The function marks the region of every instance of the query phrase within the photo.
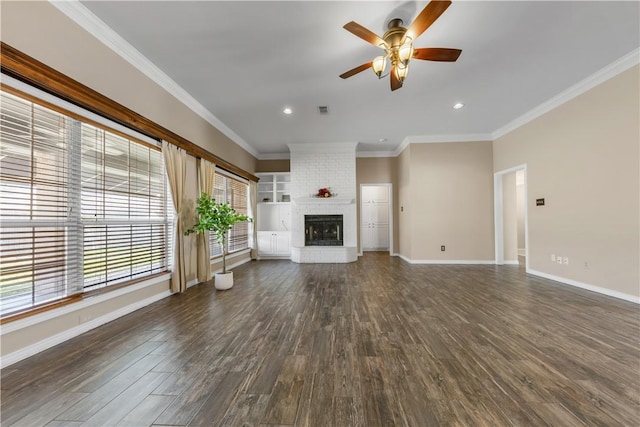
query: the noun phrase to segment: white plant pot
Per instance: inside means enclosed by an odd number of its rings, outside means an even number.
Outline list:
[[[214,285],[217,290],[227,290],[233,287],[234,282],[233,279],[233,272],[228,272],[224,274],[220,273],[216,273],[215,276]]]

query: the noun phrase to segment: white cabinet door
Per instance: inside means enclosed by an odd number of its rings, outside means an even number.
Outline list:
[[[361,187],[361,222],[360,226],[361,236],[361,247],[363,251],[372,250],[388,250],[389,246],[389,202],[388,187],[384,185],[365,185]]]
[[[278,222],[277,226],[274,230],[286,231],[290,231],[291,227],[291,205],[287,203],[288,204],[283,204],[278,206]]]
[[[288,232],[262,231],[264,232],[258,232],[258,252],[260,256],[288,256],[290,253],[290,233]]]
[[[384,185],[365,185],[361,187],[361,201],[365,203],[373,202],[374,203],[389,203],[388,187]]]
[[[266,231],[260,231],[257,233],[257,237],[258,251],[259,255],[269,255],[273,253],[273,233]]]
[[[274,254],[280,256],[288,256],[290,253],[290,232],[278,232],[274,234]]]

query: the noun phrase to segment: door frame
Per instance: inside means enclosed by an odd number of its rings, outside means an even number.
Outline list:
[[[529,271],[529,242],[528,219],[528,184],[527,163],[494,173],[494,230],[495,252],[495,265],[504,265],[504,231],[503,227],[504,221],[503,208],[504,210],[503,197],[503,178],[505,175],[519,171],[523,171],[524,175],[524,217],[525,239],[525,271]]]
[[[383,186],[387,187],[388,195],[388,211],[389,224],[388,228],[389,236],[389,255],[394,257],[393,246],[394,248],[393,233],[393,184],[391,183],[361,183],[360,185],[358,197],[358,225],[357,223],[358,231],[358,248],[359,246],[358,256],[363,256],[362,236],[361,232],[362,206],[362,186]]]

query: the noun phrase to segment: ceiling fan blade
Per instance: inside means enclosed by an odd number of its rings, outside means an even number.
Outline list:
[[[365,70],[372,67],[372,62],[368,62],[363,64],[348,71],[340,75],[341,78],[344,79],[348,78]]]
[[[343,26],[343,28],[355,35],[368,42],[376,46],[384,49],[386,46],[386,42],[374,33],[366,28],[355,22],[351,21]]]
[[[394,91],[402,87],[402,83],[398,78],[396,74],[395,66],[394,65],[391,69],[389,76],[390,76],[390,81],[391,91]]]
[[[433,61],[450,62],[455,62],[461,54],[462,50],[458,49],[442,48],[415,48],[413,58],[417,59]]]
[[[409,37],[413,42],[442,15],[446,9],[450,6],[451,2],[450,0],[443,1],[437,0],[432,0],[420,13],[411,24],[408,28],[403,38],[402,43]]]

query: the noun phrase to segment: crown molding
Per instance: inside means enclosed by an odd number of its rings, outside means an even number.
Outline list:
[[[409,138],[407,137],[405,137],[403,141],[399,144],[393,152],[393,157],[395,157],[399,156],[410,143]]]
[[[289,153],[261,154],[215,116],[173,80],[105,23],[77,0],[47,0],[55,7],[144,74],[217,129],[259,160],[290,159]],[[407,136],[393,151],[358,152],[357,157],[397,157],[409,144],[420,143],[466,142],[475,141],[493,141],[520,127],[615,76],[640,63],[640,49],[636,49],[524,114],[489,134]]]
[[[455,142],[478,142],[493,141],[492,134],[470,134],[448,135],[444,135],[431,135],[409,136],[404,139],[393,152],[389,152],[389,157],[396,157],[410,144],[442,143]]]
[[[323,143],[319,144],[307,143],[287,144],[291,153],[324,153],[328,152],[335,153],[355,153],[358,142],[343,142],[341,143]]]
[[[495,140],[513,131],[552,110],[584,93],[636,65],[640,62],[640,48],[637,48],[631,52],[563,91],[495,131],[491,135],[491,140]]]
[[[488,141],[492,141],[492,134],[461,134],[457,135],[453,135],[432,135],[412,136],[408,136],[407,139],[410,144],[440,143],[449,142],[471,142]]]
[[[396,156],[394,151],[358,151],[360,152],[356,152],[356,157],[359,158],[379,158],[396,157]]]
[[[256,150],[216,117],[178,84],[103,21],[94,14],[77,0],[67,0],[63,1],[49,0],[51,4],[93,36],[112,50],[181,102],[238,145],[257,158],[259,154]]]

